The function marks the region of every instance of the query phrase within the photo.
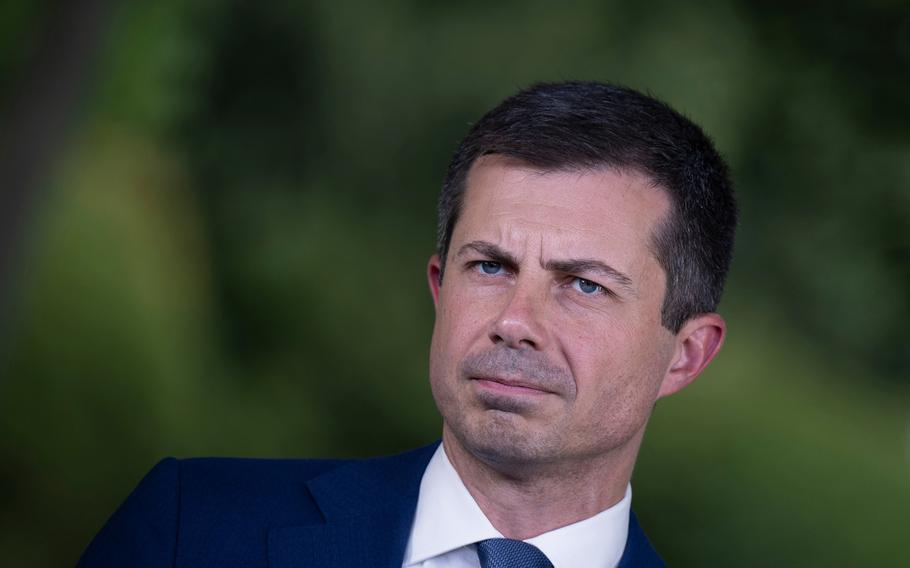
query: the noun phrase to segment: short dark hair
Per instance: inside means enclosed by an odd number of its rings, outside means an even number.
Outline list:
[[[701,128],[662,102],[624,86],[583,81],[557,83],[539,83],[512,96],[482,117],[471,129],[452,157],[439,197],[437,246],[441,264],[441,282],[452,234],[460,214],[468,171],[480,156],[491,154],[505,155],[546,171],[605,168],[641,172],[669,194],[672,209],[651,239],[655,255],[665,272],[667,283],[661,314],[663,326],[676,333],[690,316],[716,311],[731,260],[737,217],[736,204],[727,166]]]

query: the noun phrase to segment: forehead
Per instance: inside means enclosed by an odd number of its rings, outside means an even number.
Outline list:
[[[535,241],[543,255],[545,248],[551,254],[593,257],[606,254],[616,258],[651,255],[651,236],[670,209],[669,199],[665,191],[655,186],[645,174],[608,168],[569,170],[543,171],[518,160],[498,155],[488,155],[477,160],[468,174],[461,216],[453,235],[453,245],[461,238],[490,240],[504,246],[523,248]]]

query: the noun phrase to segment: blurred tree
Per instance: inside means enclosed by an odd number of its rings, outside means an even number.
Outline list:
[[[7,333],[4,324],[10,319],[6,312],[15,289],[19,249],[39,187],[48,181],[48,172],[53,171],[86,92],[107,22],[106,3],[100,0],[75,0],[70,2],[30,2],[16,1],[5,3],[0,14],[0,34],[4,39],[0,45],[0,163],[0,179],[3,185],[0,194],[0,340]],[[0,342],[0,356],[4,345]]]

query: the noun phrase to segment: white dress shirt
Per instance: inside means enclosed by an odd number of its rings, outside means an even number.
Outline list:
[[[476,568],[480,566],[475,544],[479,540],[504,537],[492,525],[470,494],[449,460],[440,444],[428,465],[421,482],[415,516],[404,558],[403,568]],[[615,568],[623,553],[627,537],[631,500],[631,487],[627,486],[624,498],[613,506],[591,517],[526,540],[541,550],[556,568],[588,567],[595,568]]]

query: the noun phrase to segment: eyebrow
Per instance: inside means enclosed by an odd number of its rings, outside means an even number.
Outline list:
[[[630,293],[636,295],[632,279],[622,272],[599,260],[581,258],[583,259],[550,260],[541,265],[546,270],[568,274],[577,274],[594,273],[608,278],[619,285]],[[508,266],[517,267],[519,263],[516,257],[495,244],[485,241],[472,241],[460,247],[456,255],[460,256],[469,251],[473,251],[483,255],[491,260]]]
[[[544,269],[570,274],[576,274],[593,273],[607,277],[618,284],[629,292],[634,294],[634,289],[632,279],[618,270],[601,261],[594,259],[568,259],[566,260],[553,260],[547,261],[544,265]]]
[[[492,261],[512,267],[517,267],[519,263],[517,258],[500,247],[492,243],[485,241],[472,241],[460,247],[455,257],[461,256],[469,251],[473,251],[485,256]]]

